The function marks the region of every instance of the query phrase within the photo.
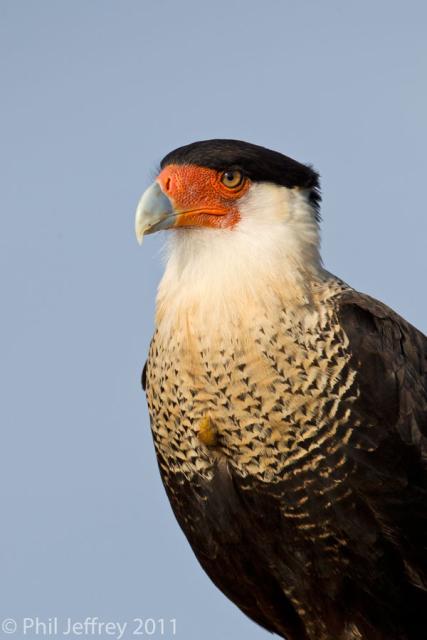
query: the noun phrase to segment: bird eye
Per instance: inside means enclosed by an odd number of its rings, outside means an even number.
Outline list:
[[[228,188],[232,189],[236,188],[242,184],[243,180],[243,175],[241,171],[235,170],[228,170],[223,173],[221,178],[221,182]]]

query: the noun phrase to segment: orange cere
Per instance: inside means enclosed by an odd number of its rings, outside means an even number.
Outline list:
[[[250,180],[244,179],[237,189],[228,188],[220,181],[224,172],[213,169],[194,165],[185,165],[171,164],[164,168],[156,179],[165,193],[171,200],[178,215],[175,227],[200,227],[231,228],[235,226],[240,218],[238,207],[238,201],[248,190],[250,186]]]

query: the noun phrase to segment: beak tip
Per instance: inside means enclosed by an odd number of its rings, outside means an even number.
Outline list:
[[[135,226],[135,234],[138,245],[140,246],[142,245],[145,231],[141,224],[139,224],[137,219]]]
[[[135,234],[139,245],[142,245],[144,235],[162,229],[171,227],[171,217],[174,213],[173,207],[171,201],[162,191],[158,183],[154,182],[145,192],[138,203],[135,220]]]

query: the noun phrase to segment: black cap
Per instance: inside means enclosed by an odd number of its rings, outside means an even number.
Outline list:
[[[171,164],[192,164],[206,167],[221,171],[233,169],[238,169],[253,182],[268,182],[290,188],[297,187],[307,189],[310,202],[314,208],[317,218],[321,198],[319,186],[319,175],[312,167],[298,162],[278,152],[256,145],[242,141],[226,139],[213,139],[192,143],[178,148],[166,155],[161,162],[161,169]]]

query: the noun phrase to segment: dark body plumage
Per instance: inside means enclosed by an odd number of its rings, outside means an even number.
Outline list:
[[[217,586],[255,622],[289,640],[421,640],[427,636],[427,338],[383,304],[355,291],[329,274],[312,286],[310,304],[253,316],[241,335],[219,337],[214,343],[201,332],[186,336],[187,327],[178,325],[170,335],[157,331],[152,342],[144,378],[160,470],[172,508],[200,563]],[[212,424],[210,439],[200,438],[200,429],[207,415]]]

